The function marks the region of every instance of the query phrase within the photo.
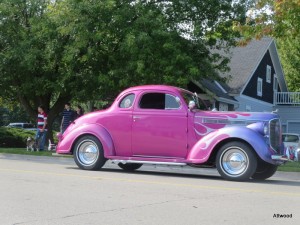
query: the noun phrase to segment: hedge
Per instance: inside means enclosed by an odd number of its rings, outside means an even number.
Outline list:
[[[26,130],[18,128],[0,127],[0,147],[5,147],[22,148],[22,147],[26,148],[26,146],[27,138],[30,137],[34,138],[35,136],[35,131]]]

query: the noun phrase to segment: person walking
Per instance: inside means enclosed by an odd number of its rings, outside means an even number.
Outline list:
[[[77,119],[78,118],[84,114],[84,111],[80,105],[77,105],[75,117],[74,119]]]
[[[37,126],[37,130],[35,138],[36,146],[37,150],[41,151],[45,150],[44,149],[47,133],[47,114],[46,114],[44,106],[40,105],[38,108]]]
[[[69,125],[74,121],[75,117],[75,112],[71,109],[71,105],[70,103],[66,103],[65,106],[65,108],[62,114],[63,118],[62,119],[61,126],[61,130],[62,134],[63,134]]]

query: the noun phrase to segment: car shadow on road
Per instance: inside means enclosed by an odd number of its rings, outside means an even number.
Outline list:
[[[103,168],[97,172],[110,172],[120,174],[125,174],[144,175],[154,176],[167,177],[187,178],[195,178],[199,179],[199,178],[215,180],[223,180],[223,178],[217,175],[202,174],[198,174],[194,173],[195,174],[190,174],[182,172],[172,171],[173,172],[165,171],[157,171],[141,170],[129,171],[125,171],[121,169],[115,168]],[[80,168],[74,167],[66,167],[66,169],[75,170],[81,170]]]
[[[222,180],[225,182],[235,182],[233,181],[227,181],[217,174],[215,175],[199,173],[193,172],[195,173],[190,173],[179,171],[162,171],[142,170],[130,171],[126,171],[116,168],[103,168],[97,172],[106,172],[120,174],[131,174],[144,176],[147,175],[151,176],[168,177],[184,178],[199,179],[218,180]],[[272,178],[265,180],[255,180],[251,179],[248,181],[244,181],[246,182],[256,184],[272,185],[293,186],[300,186],[300,181],[294,180],[280,180],[280,177],[275,177],[276,181]],[[80,168],[76,167],[66,167],[66,169],[75,170],[81,170]],[[93,171],[96,172],[98,171]]]
[[[250,180],[250,182],[258,184],[262,184],[266,185],[267,184],[272,185],[276,185],[276,186],[280,185],[285,186],[293,186],[300,187],[300,181],[292,180],[279,180],[281,178],[275,178],[278,179],[278,180],[272,180],[272,178],[269,179],[260,181],[256,180]]]

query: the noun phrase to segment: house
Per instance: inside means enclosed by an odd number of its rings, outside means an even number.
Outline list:
[[[208,79],[202,79],[199,81],[193,81],[188,84],[188,90],[193,91],[191,92],[196,92],[201,99],[205,101],[206,104],[209,108],[214,109],[214,108],[220,111],[235,111],[239,104],[237,100],[229,94],[230,89],[229,86],[222,82],[214,80]]]
[[[231,48],[229,56],[231,62],[228,64],[230,71],[219,76],[226,79],[226,83],[207,79],[202,79],[198,81],[193,81],[188,85],[188,89],[196,92],[200,92],[202,96],[211,102],[212,107],[216,107],[220,111],[247,111],[270,112],[277,109],[279,114],[282,119],[283,130],[290,132],[300,133],[300,108],[295,107],[295,97],[290,97],[291,94],[288,90],[283,71],[275,43],[273,39],[266,37],[259,40],[252,40],[247,46]],[[299,107],[300,105],[300,93],[299,95]],[[287,101],[282,102],[283,98]],[[289,97],[285,97],[287,94]]]

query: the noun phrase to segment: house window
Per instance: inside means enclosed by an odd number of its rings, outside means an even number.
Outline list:
[[[271,66],[267,65],[266,70],[266,81],[267,83],[271,83]]]
[[[260,78],[258,78],[257,81],[257,94],[258,96],[262,96],[262,92],[263,80]]]
[[[278,75],[274,74],[273,88],[273,90],[277,92],[278,90],[278,83],[277,76]]]

